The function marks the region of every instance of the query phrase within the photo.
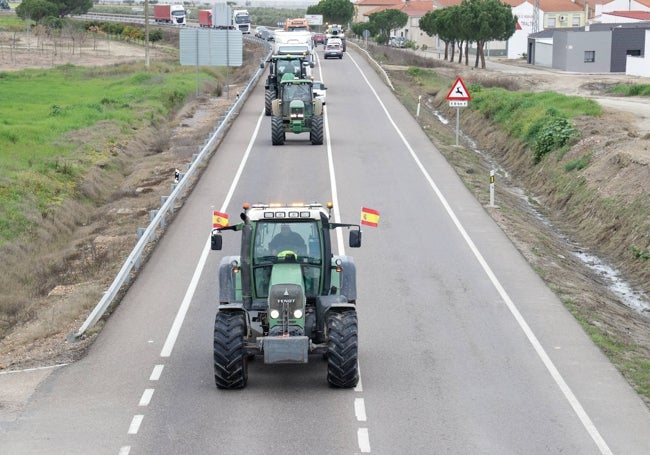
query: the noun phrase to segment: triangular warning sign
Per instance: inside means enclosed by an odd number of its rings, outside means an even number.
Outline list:
[[[468,101],[472,99],[460,76],[455,82],[451,89],[447,95],[447,100],[463,100]]]

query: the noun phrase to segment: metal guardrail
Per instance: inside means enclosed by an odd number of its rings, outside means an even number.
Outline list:
[[[138,235],[139,239],[109,288],[78,330],[67,335],[67,341],[72,342],[76,341],[95,325],[113,302],[125,284],[130,281],[131,273],[138,270],[142,262],[146,246],[156,238],[156,231],[160,228],[164,228],[167,215],[173,213],[176,202],[182,200],[184,190],[189,187],[192,177],[197,175],[202,164],[208,161],[212,154],[214,145],[227,130],[234,115],[238,112],[250,93],[251,89],[257,82],[263,73],[265,68],[259,68],[251,78],[245,88],[240,92],[235,101],[198,154],[194,155],[191,163],[188,163],[186,172],[178,175],[178,181],[171,186],[171,195],[161,197],[162,203],[160,209],[151,212],[152,219],[148,227],[138,229]],[[271,53],[267,44],[268,53],[265,60],[268,60]]]
[[[358,44],[350,40],[349,39],[348,44],[352,44],[361,52],[365,53],[367,59],[372,62],[383,76],[387,84],[388,84],[392,91],[395,91],[394,87],[387,73],[384,69],[370,54],[365,48],[363,48]]]

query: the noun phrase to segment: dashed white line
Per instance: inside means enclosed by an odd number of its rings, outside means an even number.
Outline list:
[[[122,447],[121,447],[118,453],[118,455],[129,455],[131,447],[132,446],[124,446]]]
[[[363,421],[364,423],[367,419],[365,410],[365,406],[364,399],[362,398],[355,398],[354,404],[355,412],[356,417],[358,421]]]
[[[371,452],[368,432],[368,428],[359,428],[357,432],[358,441],[359,447],[361,453],[369,453]]]
[[[151,381],[157,381],[160,379],[164,366],[165,365],[159,364],[155,365],[149,379]]]
[[[144,417],[144,415],[135,415],[132,420],[128,430],[128,434],[137,434]]]
[[[150,388],[146,389],[145,389],[143,393],[139,402],[138,406],[148,406],[150,402],[153,395],[155,389]]]

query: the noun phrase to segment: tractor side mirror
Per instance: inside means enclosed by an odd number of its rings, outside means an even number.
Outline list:
[[[309,64],[310,68],[314,68],[315,66],[314,62],[310,62]]]
[[[265,65],[263,61],[261,62],[260,63],[260,69],[262,69],[266,66]]]
[[[352,248],[359,248],[361,245],[361,234],[362,234],[360,230],[351,230],[349,234],[349,247]]]
[[[223,241],[222,236],[219,232],[215,231],[213,231],[211,235],[211,250],[221,250]]]

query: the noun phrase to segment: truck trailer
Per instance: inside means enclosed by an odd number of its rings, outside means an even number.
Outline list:
[[[212,11],[210,10],[199,10],[198,13],[198,18],[199,26],[201,27],[212,28],[213,26],[212,15]]]
[[[175,25],[185,25],[187,21],[186,17],[186,13],[185,9],[183,5],[176,4],[172,5],[166,4],[168,5],[154,5],[154,18],[155,22],[160,23],[167,23]]]

